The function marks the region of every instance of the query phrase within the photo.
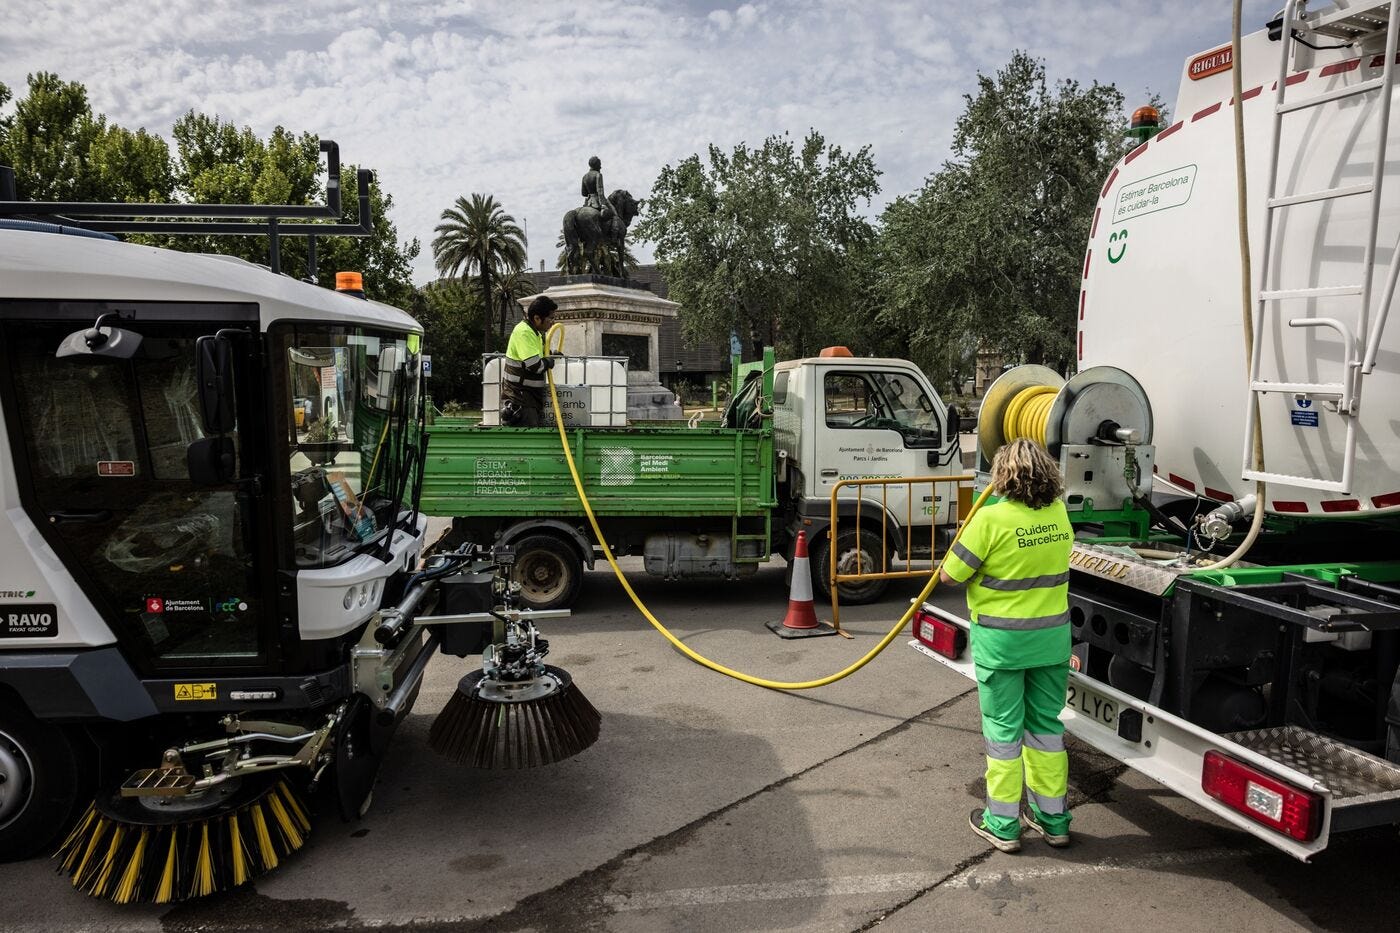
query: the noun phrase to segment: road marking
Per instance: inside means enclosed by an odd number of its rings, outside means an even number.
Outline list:
[[[947,889],[973,889],[983,881],[999,881],[1005,878],[1017,882],[1048,878],[1134,870],[1150,870],[1201,863],[1239,856],[1250,847],[1216,847],[1122,859],[1111,858],[1089,863],[1063,864],[1032,868],[976,872],[972,869],[939,885],[942,873],[916,872],[806,879],[778,882],[675,889],[663,891],[604,895],[603,904],[617,911],[632,911],[791,899]]]

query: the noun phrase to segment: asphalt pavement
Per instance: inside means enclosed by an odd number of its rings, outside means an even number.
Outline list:
[[[435,658],[414,712],[396,738],[368,815],[356,824],[322,812],[308,845],[278,870],[237,891],[181,906],[124,908],[80,896],[43,860],[0,866],[0,930],[253,930],[670,931],[908,931],[969,929],[1230,931],[1394,928],[1400,894],[1388,878],[1400,852],[1393,830],[1343,837],[1308,866],[1270,850],[1179,798],[1075,743],[1071,755],[1072,848],[1054,851],[1032,838],[1016,856],[997,853],[967,829],[968,813],[982,800],[982,763],[976,697],[969,682],[908,647],[904,636],[857,674],[819,690],[785,694],[744,685],[694,665],[651,630],[605,568],[590,573],[573,618],[548,624],[552,663],[566,668],[604,717],[600,742],[571,760],[537,771],[488,773],[444,763],[425,745],[428,727],[467,667],[455,658]],[[737,669],[797,681],[839,670],[868,652],[898,617],[917,588],[906,584],[880,605],[843,609],[843,623],[855,637],[783,641],[762,626],[785,610],[784,564],[774,561],[744,583],[669,584],[642,575],[638,560],[627,560],[637,592],[691,647]],[[948,592],[939,601],[958,608],[961,594]]]

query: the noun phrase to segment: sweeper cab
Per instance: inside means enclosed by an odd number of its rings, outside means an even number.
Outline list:
[[[281,240],[304,236],[313,277],[316,238],[372,233],[368,171],[359,172],[357,222],[342,222],[337,146],[322,142],[329,166],[325,204],[305,206],[36,203],[16,200],[12,173],[0,168],[0,467],[0,861],[60,848],[60,864],[84,892],[119,901],[175,901],[239,885],[299,849],[313,823],[312,789],[349,820],[363,812],[392,733],[414,704],[426,666],[438,649],[495,658],[484,701],[497,713],[512,704],[546,705],[583,721],[546,756],[479,754],[472,761],[490,766],[541,763],[579,751],[597,737],[597,716],[567,680],[545,665],[532,613],[514,607],[507,558],[475,548],[424,557],[427,520],[418,511],[424,449],[421,325],[397,308],[366,299],[357,276],[342,276],[336,291],[281,274]],[[270,265],[120,242],[114,233],[268,235]],[[474,729],[471,717],[457,716],[455,730]]]

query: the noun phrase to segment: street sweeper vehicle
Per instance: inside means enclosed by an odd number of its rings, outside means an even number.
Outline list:
[[[0,861],[53,851],[79,891],[111,900],[169,902],[229,889],[273,868],[304,843],[318,803],[350,820],[363,813],[392,732],[414,704],[427,664],[437,652],[483,656],[432,730],[431,744],[448,758],[488,767],[527,767],[568,757],[596,740],[599,718],[564,672],[542,663],[548,647],[509,581],[513,553],[465,548],[423,559],[426,520],[417,507],[425,442],[420,381],[423,334],[414,318],[364,297],[358,274],[338,274],[336,291],[280,274],[281,239],[371,234],[369,172],[359,173],[357,221],[342,221],[337,147],[322,143],[329,163],[325,205],[296,206],[39,203],[17,200],[11,172],[0,167],[0,493]],[[270,267],[118,241],[112,233],[268,234]]]
[[[832,489],[839,481],[958,474],[961,470],[957,409],[946,405],[917,365],[905,360],[855,357],[844,347],[831,347],[810,358],[776,362],[770,349],[763,360],[735,366],[734,391],[720,424],[569,427],[567,434],[591,505],[614,554],[643,556],[647,573],[664,578],[734,580],[749,576],[774,553],[792,557],[798,531],[806,531],[818,589],[830,596]],[[585,568],[592,568],[599,542],[589,528],[554,427],[506,428],[479,425],[460,418],[437,418],[431,426],[422,507],[429,515],[453,517],[452,539],[513,546],[524,605],[543,609],[569,606],[579,592]],[[858,508],[858,487],[841,490],[835,565],[840,574],[879,572],[895,559],[929,560],[956,522],[956,502],[940,487],[889,487],[888,494],[867,493]],[[841,584],[840,599],[847,603],[874,602],[888,588],[888,577]],[[586,361],[571,358],[555,368],[561,380],[568,368]]]
[[[1318,7],[1291,0],[1277,24],[1187,60],[1172,122],[1121,158],[1103,184],[1092,221],[1078,309],[1078,372],[1067,381],[1041,366],[1009,370],[988,389],[977,428],[981,470],[1008,439],[1032,436],[1060,461],[1077,536],[1069,572],[1069,619],[1076,649],[1064,717],[1071,733],[1273,846],[1305,860],[1326,848],[1333,833],[1400,822],[1400,327],[1387,323],[1400,270],[1400,163],[1391,157],[1399,3]],[[967,622],[926,603],[915,619],[916,648],[971,676],[961,639]]]

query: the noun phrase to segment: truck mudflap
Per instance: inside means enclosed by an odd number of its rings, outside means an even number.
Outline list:
[[[1320,735],[1290,726],[1221,735],[1172,715],[1073,669],[1061,718],[1070,734],[1206,809],[1229,824],[1305,862],[1327,847],[1332,832],[1400,822],[1400,767]],[[970,651],[964,650],[969,621],[927,603],[914,618],[917,627],[926,615],[962,631],[960,637],[952,637],[945,628],[942,639],[911,640],[908,645],[968,678],[976,680]],[[1281,829],[1266,823],[1271,814],[1296,813],[1299,808],[1305,808],[1304,824]],[[1232,784],[1237,792],[1232,807],[1222,785]],[[929,647],[936,642],[953,657]]]

